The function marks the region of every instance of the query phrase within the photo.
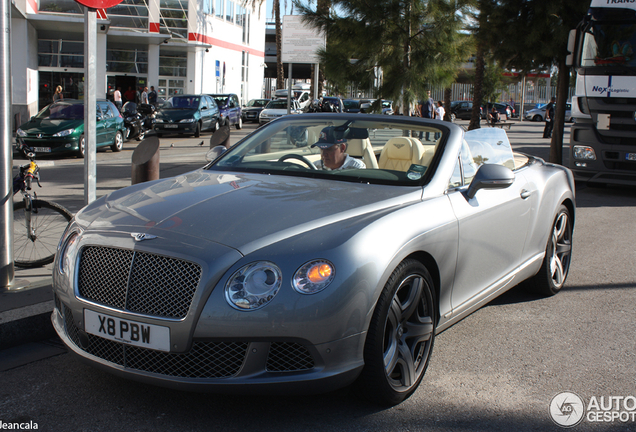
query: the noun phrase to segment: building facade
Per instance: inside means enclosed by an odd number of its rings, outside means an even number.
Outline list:
[[[261,96],[265,65],[265,12],[258,9],[244,8],[242,0],[123,0],[120,4],[110,9],[97,11],[96,89],[98,98],[111,98],[114,90],[119,87],[123,96],[129,89],[134,92],[144,87],[154,86],[160,97],[165,98],[175,94],[206,93],[236,93],[243,102]],[[12,0],[11,37],[12,99],[14,123],[23,122],[52,101],[56,87],[61,85],[64,98],[83,98],[84,86],[84,7],[72,0]]]

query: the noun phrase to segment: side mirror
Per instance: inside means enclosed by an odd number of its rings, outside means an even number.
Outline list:
[[[472,199],[480,189],[503,189],[508,187],[513,184],[515,177],[514,172],[508,168],[502,165],[492,164],[484,164],[479,168],[468,189],[465,196],[469,199]]]
[[[206,153],[206,159],[209,163],[210,162],[216,159],[223,154],[227,150],[225,146],[220,145],[212,148]]]

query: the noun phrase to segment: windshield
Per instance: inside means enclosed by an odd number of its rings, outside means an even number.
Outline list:
[[[287,109],[287,102],[288,101],[280,99],[282,100],[277,100],[271,101],[267,104],[265,108],[268,109]]]
[[[269,101],[270,100],[262,99],[253,99],[248,102],[247,107],[262,107],[266,106]]]
[[[84,108],[83,104],[79,103],[72,104],[63,102],[57,102],[46,107],[36,115],[36,119],[65,120],[84,120]]]
[[[592,22],[586,30],[583,39],[581,55],[581,66],[585,67],[604,66],[602,67],[623,66],[636,66],[636,54],[633,47],[636,43],[636,23],[608,23]]]
[[[349,100],[345,100],[344,102],[343,100],[344,107],[348,109],[355,108],[359,108],[359,101]]]
[[[163,109],[171,109],[169,108],[178,109],[198,109],[200,100],[200,97],[196,96],[176,96],[168,99],[162,106]]]
[[[214,162],[207,169],[225,171],[243,171],[294,176],[323,177],[346,181],[402,185],[419,185],[430,177],[439,150],[445,141],[448,130],[434,122],[398,118],[387,120],[376,119],[358,115],[307,114],[300,116],[292,116],[273,122],[249,135]]]

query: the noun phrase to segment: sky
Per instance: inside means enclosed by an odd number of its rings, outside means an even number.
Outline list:
[[[289,14],[291,12],[292,0],[280,0],[281,10],[281,16],[285,14]],[[266,0],[267,5],[266,6],[266,15],[268,19],[274,19],[273,16],[273,0]],[[286,2],[287,4],[287,8],[285,12],[284,14],[283,9],[285,5]]]

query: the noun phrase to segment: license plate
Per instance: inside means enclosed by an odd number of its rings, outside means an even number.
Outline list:
[[[636,161],[636,153],[627,153],[626,156],[626,160],[632,161]]]
[[[33,149],[37,154],[37,152],[42,153],[47,153],[51,152],[51,148],[47,147],[34,147]]]
[[[170,352],[170,329],[167,327],[127,320],[95,312],[91,310],[85,309],[84,311],[85,331],[90,334],[114,341],[151,349]]]
[[[174,129],[178,128],[178,125],[174,124],[168,124],[164,125],[164,128],[169,128]]]

